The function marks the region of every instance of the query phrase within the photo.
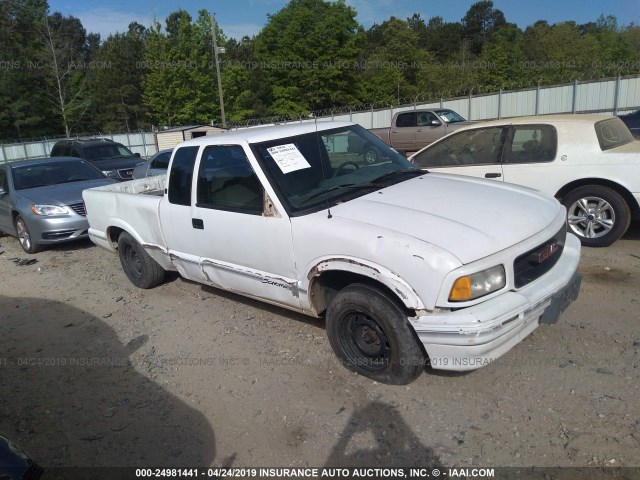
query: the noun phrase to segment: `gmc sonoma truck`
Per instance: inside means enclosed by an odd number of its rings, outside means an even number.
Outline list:
[[[458,129],[473,123],[466,120],[456,112],[448,109],[431,109],[429,110],[415,110],[399,112],[394,115],[390,128],[371,129],[370,131],[380,138],[388,145],[397,150],[405,152],[413,152],[417,151],[450,133]]]
[[[380,382],[400,385],[411,382],[429,365],[438,370],[473,370],[501,356],[543,323],[555,323],[563,309],[578,296],[580,243],[573,234],[567,234],[565,209],[554,199],[520,187],[480,179],[423,172],[364,128],[347,122],[322,123],[250,128],[184,142],[174,149],[167,176],[150,177],[84,191],[90,237],[97,245],[118,253],[124,271],[134,285],[148,289],[161,283],[166,270],[176,270],[185,278],[325,319],[330,345],[345,367]],[[354,135],[381,153],[374,165],[349,147]]]

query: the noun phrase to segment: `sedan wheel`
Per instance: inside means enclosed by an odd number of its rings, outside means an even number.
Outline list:
[[[581,242],[586,246],[601,247],[610,245],[623,235],[627,229],[630,222],[630,214],[628,206],[622,197],[616,192],[608,188],[594,185],[581,187],[571,192],[562,200],[567,209],[567,218],[569,230],[580,238]]]
[[[21,216],[17,216],[15,221],[15,225],[18,238],[22,248],[27,253],[32,254],[37,253],[40,249],[39,245],[33,243],[32,237],[24,220]]]

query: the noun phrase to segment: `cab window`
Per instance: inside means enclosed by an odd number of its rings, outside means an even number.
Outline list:
[[[399,114],[396,120],[396,127],[417,127],[417,116],[415,112],[411,112],[409,113],[405,113]]]
[[[185,147],[177,149],[174,159],[169,177],[168,188],[168,199],[170,203],[187,206],[191,205],[191,196],[193,172],[196,158],[199,147]]]
[[[263,188],[241,146],[237,145],[219,145],[205,148],[203,152],[198,173],[197,194],[197,206],[201,207],[255,214],[262,214],[264,193]]]

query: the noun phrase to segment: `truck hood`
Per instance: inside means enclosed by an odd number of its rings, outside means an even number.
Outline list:
[[[410,236],[443,249],[456,257],[464,264],[475,261],[519,243],[549,226],[557,217],[563,207],[554,198],[543,196],[534,190],[510,184],[503,184],[464,176],[428,173],[421,177],[412,179],[363,196],[332,208],[332,215],[343,219],[366,224]]]

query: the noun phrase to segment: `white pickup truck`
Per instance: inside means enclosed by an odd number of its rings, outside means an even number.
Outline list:
[[[566,231],[565,209],[554,199],[520,187],[465,177],[423,172],[362,127],[344,121],[245,129],[184,142],[175,148],[167,175],[84,190],[90,238],[98,245],[118,253],[126,275],[139,288],[150,288],[162,282],[166,270],[176,270],[185,278],[326,319],[326,329],[331,346],[347,368],[383,383],[402,384],[412,381],[429,365],[435,369],[468,371],[490,363],[509,350],[542,323],[556,323],[561,311],[578,296],[580,242]],[[354,136],[382,152],[374,163],[349,148]]]

